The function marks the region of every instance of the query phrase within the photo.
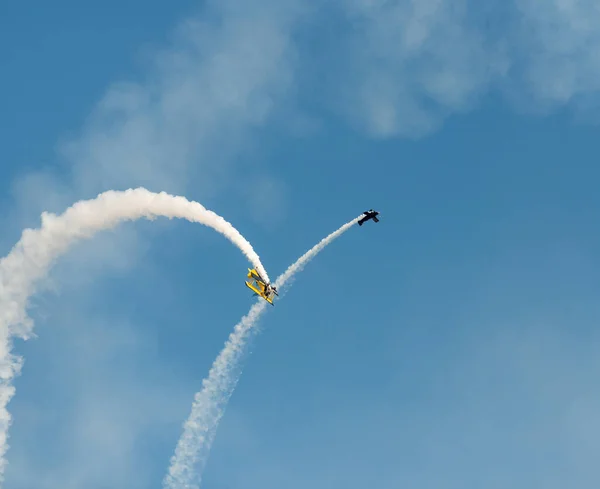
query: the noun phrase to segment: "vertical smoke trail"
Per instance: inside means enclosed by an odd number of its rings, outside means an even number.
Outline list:
[[[111,191],[100,194],[96,199],[77,202],[61,215],[42,213],[42,226],[37,229],[25,229],[20,240],[6,257],[0,260],[0,478],[3,477],[6,462],[4,457],[8,448],[8,430],[12,419],[6,406],[16,391],[11,381],[21,370],[22,358],[11,353],[12,337],[29,338],[34,324],[26,313],[29,297],[34,293],[37,281],[44,277],[56,259],[78,240],[90,237],[97,232],[109,229],[124,221],[143,218],[152,219],[161,216],[171,218],[182,218],[211,227],[226,237],[238,247],[255,267],[267,276],[258,256],[248,241],[227,221],[198,203],[164,193],[157,194],[141,188],[121,192]]]
[[[209,372],[208,377],[203,380],[202,390],[195,394],[190,415],[184,424],[184,431],[177,444],[168,472],[163,482],[163,487],[170,489],[198,489],[203,471],[220,421],[241,374],[241,360],[245,352],[245,347],[254,330],[254,326],[267,306],[266,300],[260,299],[251,308],[248,314],[235,326],[224,347],[215,360]],[[279,288],[283,287],[313,258],[325,247],[355,224],[362,215],[347,223],[325,238],[303,255],[282,274],[276,280],[275,285]]]

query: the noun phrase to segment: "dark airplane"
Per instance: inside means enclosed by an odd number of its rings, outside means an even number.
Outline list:
[[[358,222],[358,223],[361,227],[363,223],[371,219],[375,222],[379,222],[379,220],[376,216],[380,213],[371,209],[369,209],[371,210],[363,212],[364,216]]]

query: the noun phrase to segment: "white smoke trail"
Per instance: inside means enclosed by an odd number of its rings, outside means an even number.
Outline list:
[[[110,191],[100,194],[96,199],[77,202],[61,215],[43,213],[41,217],[42,225],[37,229],[25,229],[20,240],[6,257],[0,260],[0,478],[3,478],[6,462],[4,457],[8,448],[8,429],[12,420],[6,406],[16,391],[10,382],[22,369],[22,358],[11,353],[12,337],[29,338],[33,328],[33,323],[26,313],[29,298],[35,291],[36,282],[44,276],[57,258],[66,251],[77,240],[91,237],[94,233],[111,228],[124,221],[144,218],[153,219],[157,217],[182,218],[211,227],[226,237],[237,246],[264,277],[268,276],[257,255],[250,244],[231,224],[215,213],[206,209],[198,203],[189,201],[183,197],[173,196],[163,192],[157,194],[141,188],[124,191]]]
[[[162,486],[169,489],[198,489],[203,471],[220,421],[241,374],[241,362],[247,342],[255,330],[254,326],[267,307],[267,302],[260,298],[251,308],[248,314],[235,326],[224,347],[215,360],[209,372],[208,377],[203,380],[202,390],[195,394],[190,415],[184,424],[184,431],[176,446],[175,454],[171,459],[171,464]],[[325,247],[355,224],[363,216],[362,214],[329,235],[303,255],[282,274],[277,278],[275,284],[278,289],[284,287],[313,258]]]

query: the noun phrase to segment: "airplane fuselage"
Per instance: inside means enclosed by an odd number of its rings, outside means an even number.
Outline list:
[[[379,220],[377,217],[380,213],[371,209],[371,210],[363,212],[364,216],[358,222],[358,223],[361,227],[363,223],[367,221],[372,219],[375,222],[379,222]]]

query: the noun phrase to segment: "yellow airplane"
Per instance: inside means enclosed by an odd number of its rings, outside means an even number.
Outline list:
[[[259,273],[254,269],[248,269],[248,273],[247,277],[252,281],[245,281],[246,286],[252,290],[255,294],[254,295],[260,296],[272,305],[274,305],[273,302],[274,295],[279,295],[275,287],[270,284],[266,283]]]

